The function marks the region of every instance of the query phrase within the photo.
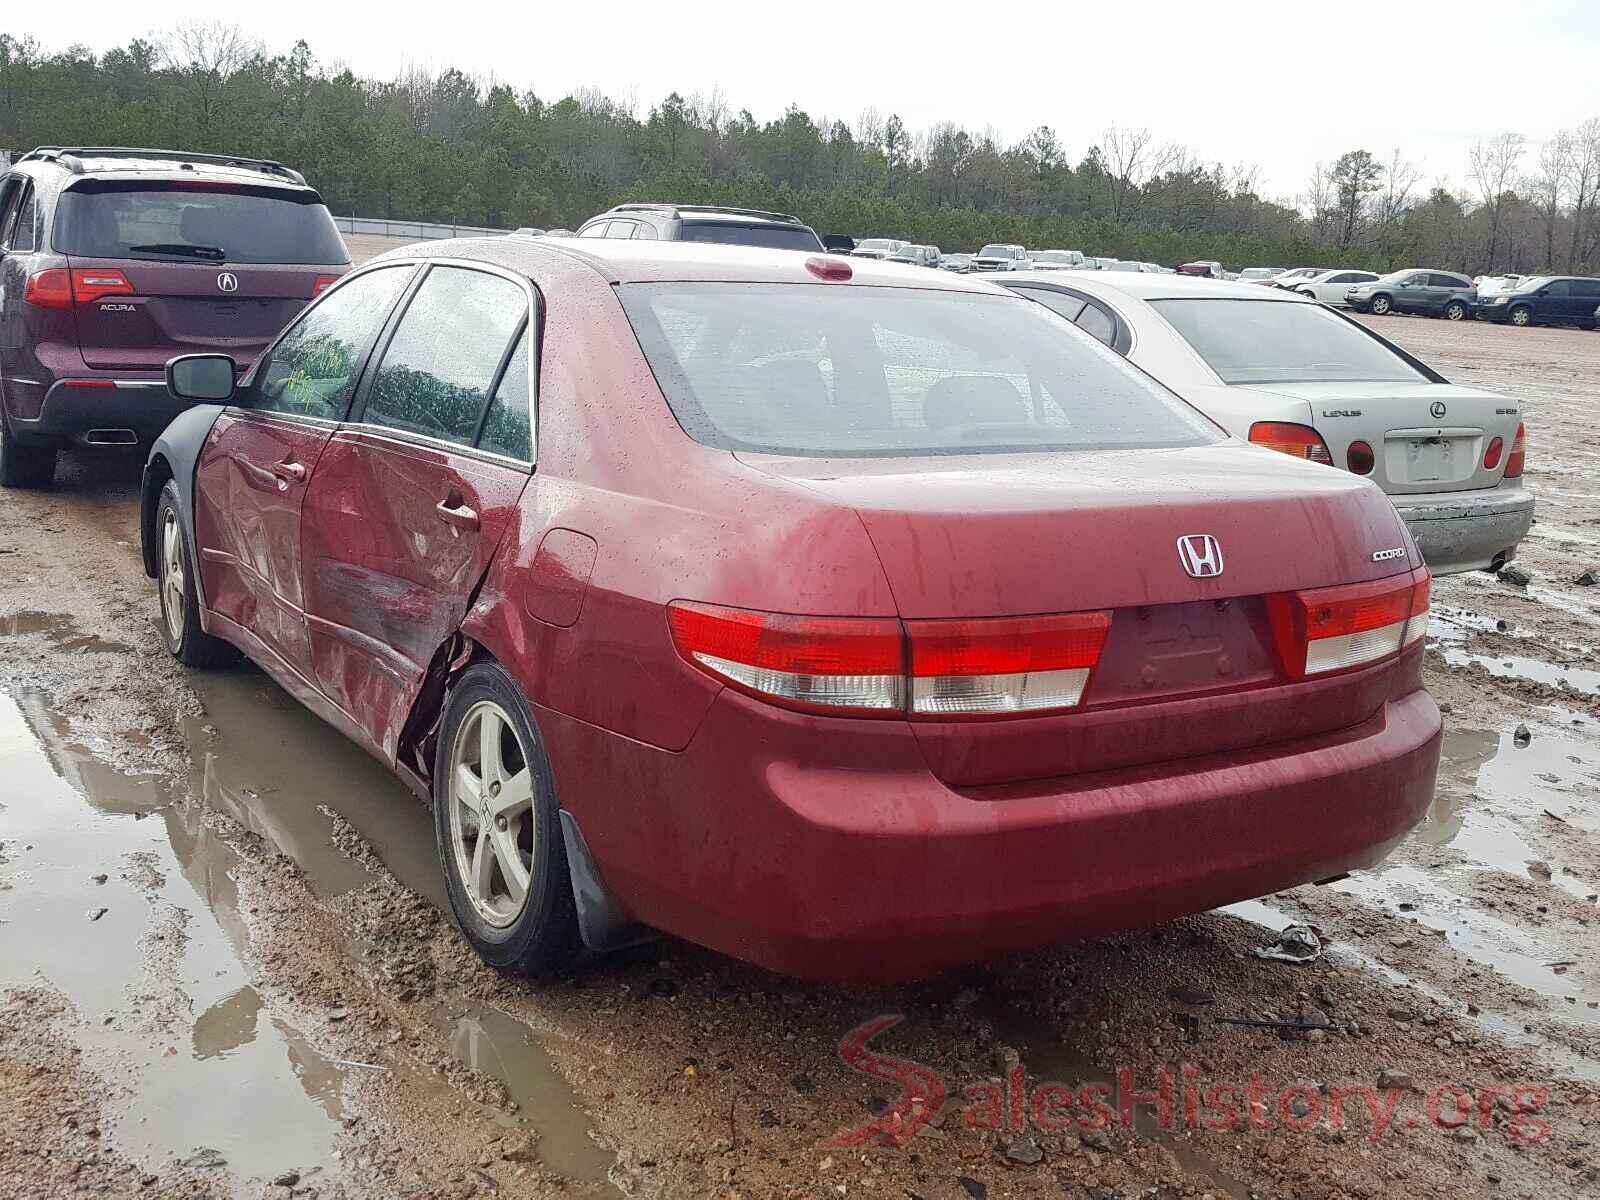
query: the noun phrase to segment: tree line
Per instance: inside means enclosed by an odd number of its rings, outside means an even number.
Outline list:
[[[336,213],[505,227],[571,227],[615,203],[637,199],[727,204],[794,212],[822,232],[903,237],[955,250],[1003,240],[1169,264],[1199,258],[1244,265],[1432,266],[1469,271],[1600,272],[1600,117],[1533,147],[1514,131],[1483,139],[1471,149],[1464,191],[1441,181],[1424,188],[1420,169],[1395,150],[1385,158],[1357,148],[1316,169],[1300,197],[1275,200],[1262,197],[1258,167],[1210,162],[1143,129],[1109,128],[1075,160],[1051,126],[1041,124],[1018,143],[948,123],[914,132],[897,116],[868,111],[853,122],[816,118],[795,106],[769,121],[733,107],[720,93],[668,96],[645,111],[590,90],[553,100],[456,71],[408,71],[384,81],[321,65],[305,42],[273,54],[229,25],[198,24],[98,54],[80,45],[47,52],[33,40],[0,33],[0,146],[26,150],[37,144],[147,145],[275,158],[301,169]]]

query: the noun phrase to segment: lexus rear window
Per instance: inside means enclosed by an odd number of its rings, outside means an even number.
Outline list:
[[[810,228],[803,226],[779,225],[746,225],[729,222],[682,222],[679,231],[679,241],[742,245],[816,252],[823,249],[819,238]]]
[[[1017,297],[912,289],[817,284],[663,283],[623,285],[618,293],[675,417],[691,438],[712,447],[809,456],[902,456],[1194,446],[1220,439],[1217,427],[1158,384],[1041,306]]]
[[[1425,382],[1424,376],[1353,323],[1319,305],[1269,300],[1199,299],[1184,298],[1148,301],[1227,384],[1330,381]]]
[[[326,207],[310,193],[228,186],[200,188],[190,185],[115,180],[96,181],[65,191],[59,199],[53,241],[56,252],[83,257],[245,264],[345,265],[351,260]]]

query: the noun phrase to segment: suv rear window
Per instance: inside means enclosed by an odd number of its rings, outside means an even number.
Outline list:
[[[680,226],[678,237],[680,241],[754,246],[815,252],[823,250],[821,242],[813,230],[805,226],[770,224],[742,224],[731,222],[697,222],[683,221]]]
[[[1040,306],[1024,299],[922,289],[803,284],[665,283],[624,285],[618,292],[673,414],[691,438],[713,447],[809,456],[899,456],[1191,446],[1220,439],[1215,426],[1159,385]]]
[[[53,238],[55,252],[83,257],[262,264],[344,265],[351,260],[326,207],[313,193],[227,184],[204,185],[124,180],[91,180],[63,192],[58,202]]]

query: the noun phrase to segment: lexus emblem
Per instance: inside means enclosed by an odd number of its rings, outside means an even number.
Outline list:
[[[1220,576],[1224,568],[1223,558],[1219,543],[1212,535],[1207,534],[1183,535],[1177,541],[1178,555],[1186,571],[1191,577],[1204,578]]]
[[[1436,419],[1440,419],[1444,418],[1447,412],[1446,405],[1441,401],[1436,401],[1431,404],[1429,411],[1431,415]]]
[[[223,272],[218,275],[216,280],[219,290],[225,293],[232,293],[238,290],[239,282],[236,275],[230,272]]]

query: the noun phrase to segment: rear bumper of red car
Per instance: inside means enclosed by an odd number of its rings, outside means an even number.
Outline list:
[[[888,983],[1011,952],[1166,920],[1374,864],[1421,818],[1433,796],[1441,733],[1440,713],[1426,691],[1392,698],[1360,726],[1295,742],[1034,784],[954,790],[931,775],[909,729],[884,723],[835,722],[822,766],[814,728],[739,695],[723,693],[684,752],[667,753],[546,711],[539,713],[563,800],[581,824],[605,883],[621,907],[641,922],[783,973],[818,979]]]

